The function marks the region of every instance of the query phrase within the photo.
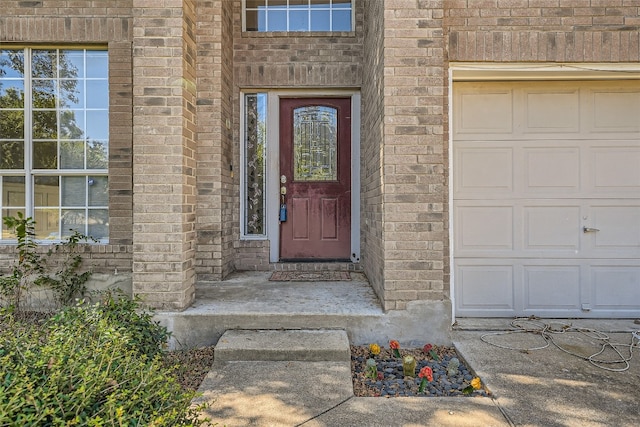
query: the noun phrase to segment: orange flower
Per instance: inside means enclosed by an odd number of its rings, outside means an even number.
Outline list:
[[[428,366],[424,366],[420,371],[418,375],[421,378],[425,379],[430,382],[433,381],[433,373],[432,369]]]
[[[390,347],[392,350],[395,357],[400,358],[401,356],[399,351],[400,347],[400,346],[399,342],[395,340],[391,340],[389,343]]]
[[[428,366],[422,367],[418,375],[421,379],[419,387],[419,393],[423,393],[427,383],[433,381],[433,373],[432,369]]]

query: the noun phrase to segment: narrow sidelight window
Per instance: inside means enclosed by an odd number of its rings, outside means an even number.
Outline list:
[[[263,93],[245,94],[244,103],[244,143],[243,156],[244,162],[243,185],[244,193],[243,197],[244,207],[244,236],[262,236],[266,235],[265,224],[265,171],[266,137],[267,133],[266,118],[267,94]]]

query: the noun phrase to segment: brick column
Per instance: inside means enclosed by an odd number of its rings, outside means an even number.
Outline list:
[[[195,10],[193,0],[133,0],[134,19],[133,60],[133,110],[133,191],[134,195],[133,226],[133,293],[141,296],[147,305],[164,309],[185,309],[194,300],[195,214],[195,71],[196,50],[193,30]]]
[[[197,220],[197,236],[196,272],[200,280],[220,280],[233,270],[234,244],[239,235],[237,212],[239,212],[239,180],[233,176],[233,170],[238,175],[240,170],[239,153],[234,153],[233,136],[233,108],[236,103],[232,102],[233,96],[233,10],[234,2],[223,0],[198,2],[197,11],[198,20],[197,25],[198,57],[197,72],[198,147],[197,166],[197,181],[198,199],[196,208]]]
[[[382,301],[385,309],[404,309],[407,302],[417,300],[439,300],[445,298],[445,261],[448,250],[446,203],[447,199],[445,190],[446,176],[447,142],[445,136],[445,68],[442,0],[398,0],[385,2],[384,19],[384,146],[382,165],[384,169],[383,192],[384,290]]]

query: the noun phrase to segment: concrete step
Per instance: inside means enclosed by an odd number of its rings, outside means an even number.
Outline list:
[[[346,332],[342,330],[227,330],[220,338],[215,348],[214,362],[247,361],[271,361],[342,362],[350,360],[350,353],[349,342]]]
[[[196,287],[196,299],[193,305],[186,310],[177,312],[165,311],[156,311],[154,319],[173,332],[168,347],[174,349],[216,345],[226,330],[345,330],[351,344],[366,345],[373,342],[384,343],[392,339],[398,339],[403,346],[422,347],[426,341],[436,345],[451,345],[450,331],[451,308],[447,301],[415,301],[407,304],[406,309],[384,311],[372,287],[362,273],[351,272],[351,281],[319,282],[269,281],[270,272],[235,272],[222,282],[199,282]]]

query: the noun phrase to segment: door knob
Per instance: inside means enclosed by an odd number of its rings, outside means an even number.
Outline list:
[[[599,229],[585,226],[583,228],[583,232],[585,233],[601,231]]]

